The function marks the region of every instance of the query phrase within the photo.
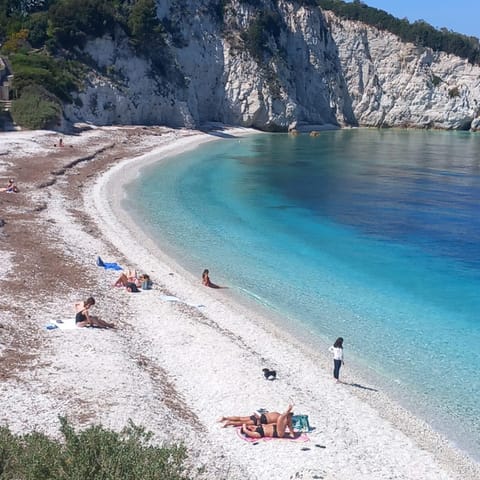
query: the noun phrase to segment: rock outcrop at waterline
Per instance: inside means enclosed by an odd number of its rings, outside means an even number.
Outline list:
[[[289,127],[315,129],[342,126],[412,127],[475,130],[480,129],[480,67],[454,56],[400,41],[396,36],[358,22],[341,20],[330,12],[288,1],[268,2],[227,1],[221,18],[212,15],[210,2],[206,0],[176,1],[157,1],[158,18],[167,18],[175,28],[167,34],[167,45],[163,53],[164,65],[160,72],[147,58],[136,54],[123,33],[88,41],[83,53],[98,67],[91,72],[75,102],[66,107],[65,114],[69,121],[87,121],[97,124],[162,124],[177,126],[197,127],[210,121],[274,131],[286,131]],[[254,28],[257,24],[263,28],[263,52],[255,51]],[[268,11],[269,22],[258,23],[263,11]]]

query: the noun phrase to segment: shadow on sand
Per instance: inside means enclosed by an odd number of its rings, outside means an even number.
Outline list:
[[[346,383],[346,385],[354,387],[365,390],[376,392],[378,392],[378,390],[374,388],[369,387],[361,385],[357,383]]]

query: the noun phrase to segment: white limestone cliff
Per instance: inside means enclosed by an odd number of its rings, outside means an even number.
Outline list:
[[[65,115],[71,121],[87,121],[98,124],[161,124],[196,127],[208,122],[218,122],[270,130],[286,130],[290,127],[315,129],[338,126],[404,126],[453,129],[480,129],[480,68],[460,58],[402,42],[393,35],[356,22],[341,20],[331,13],[284,0],[263,3],[279,15],[281,26],[280,34],[268,41],[272,55],[260,64],[245,47],[241,34],[256,17],[258,10],[247,2],[230,0],[221,21],[211,15],[211,2],[204,0],[178,1],[180,0],[157,1],[159,18],[167,18],[180,29],[169,36],[165,57],[169,63],[168,72],[160,74],[153,69],[150,60],[137,56],[123,33],[90,41],[84,51],[99,68],[90,74],[84,88],[74,103],[66,108]]]
[[[360,125],[369,126],[392,126],[452,129],[478,129],[480,122],[480,67],[470,65],[468,61],[455,56],[402,42],[394,35],[356,22],[340,20],[328,11],[325,16],[336,45],[352,102],[354,113]]]

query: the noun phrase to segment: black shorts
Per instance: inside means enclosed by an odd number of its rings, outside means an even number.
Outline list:
[[[139,292],[139,290],[137,286],[134,282],[127,282],[126,287],[130,292],[134,292],[135,293]]]

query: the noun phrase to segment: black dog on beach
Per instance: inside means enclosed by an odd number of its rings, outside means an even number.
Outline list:
[[[263,368],[263,372],[265,379],[270,380],[272,381],[276,379],[276,372],[275,370],[271,370],[267,368]]]

